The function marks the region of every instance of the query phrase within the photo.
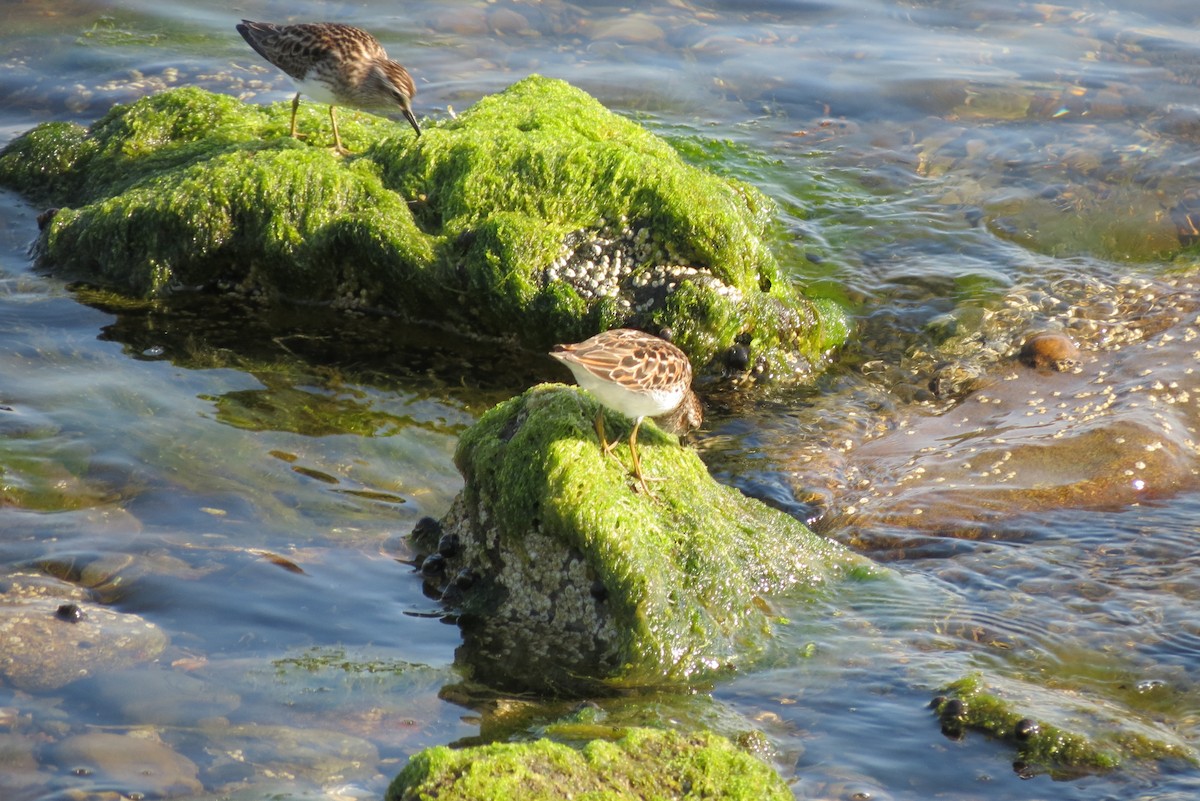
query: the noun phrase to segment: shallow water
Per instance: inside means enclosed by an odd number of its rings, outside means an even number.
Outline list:
[[[239,15],[275,21],[333,19],[368,27],[417,78],[417,115],[439,118],[532,72],[563,77],[687,147],[722,156],[721,168],[758,185],[781,205],[781,256],[798,283],[853,304],[858,337],[808,389],[761,387],[749,401],[713,384],[698,447],[715,475],[889,564],[901,581],[857,586],[789,609],[778,666],[717,684],[712,702],[688,713],[723,730],[761,728],[775,747],[774,761],[802,798],[1189,798],[1200,792],[1200,771],[1169,763],[1070,778],[1014,770],[1012,747],[975,734],[947,739],[926,706],[941,684],[975,668],[1100,697],[1200,748],[1200,571],[1191,390],[1195,293],[1178,243],[1186,235],[1200,129],[1200,13],[1193,3],[794,2],[616,5],[541,3],[307,3],[241,5]],[[0,192],[0,429],[21,459],[0,494],[0,571],[66,578],[114,610],[143,617],[171,637],[156,663],[55,689],[0,687],[0,736],[12,751],[4,797],[44,800],[132,786],[112,759],[81,771],[87,734],[132,732],[192,761],[180,767],[148,745],[143,756],[174,781],[141,785],[146,797],[282,792],[313,798],[375,797],[416,749],[498,733],[451,667],[458,639],[405,561],[403,536],[422,515],[441,516],[462,484],[451,460],[457,437],[483,410],[537,381],[567,378],[542,354],[500,353],[426,328],[198,299],[172,310],[132,305],[33,271],[28,252],[39,210]],[[245,47],[221,3],[23,3],[7,9],[0,45],[0,142],[47,119],[90,122],[118,103],[170,86],[195,84],[262,103],[289,99],[286,81]],[[1024,331],[1065,327],[1082,345],[1080,373],[1036,374],[1010,360]],[[1087,443],[1113,439],[1113,422],[1140,421],[1137,457],[1086,472]],[[996,358],[970,362],[982,377],[971,393],[938,398],[928,387],[944,363],[974,359],[982,340]],[[987,471],[1038,452],[1059,453],[1036,471]],[[988,463],[939,468],[965,444],[978,444]],[[1018,417],[1031,389],[1052,399],[1023,430]],[[1093,418],[1076,396],[1093,390],[1114,401]],[[1065,440],[1086,443],[1075,451],[1038,450]]]

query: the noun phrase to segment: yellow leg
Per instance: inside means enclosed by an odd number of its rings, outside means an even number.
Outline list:
[[[645,418],[639,417],[636,421],[630,436],[629,441],[633,466],[633,474],[639,482],[643,490],[647,495],[651,494],[645,478],[642,472],[639,456],[636,447],[636,437],[642,421]]]
[[[616,441],[610,443],[607,439],[604,427],[604,410],[602,407],[598,412],[595,421],[595,427],[601,448],[604,454],[616,459],[614,452]]]
[[[630,434],[629,442],[633,467],[632,473],[638,481],[642,489],[647,495],[651,495],[646,479],[642,472],[639,455],[636,446],[637,433],[644,418],[638,417]],[[618,441],[608,442],[604,427],[604,411],[602,407],[598,412],[595,422],[595,427],[601,448],[604,453],[620,463],[614,451]]]
[[[300,97],[299,91],[295,96],[292,103],[292,110],[290,130],[290,136],[297,139],[301,138],[297,133],[297,125],[296,121]]]
[[[342,145],[335,114],[335,107],[330,105],[329,113],[332,125],[335,143],[334,151],[341,155],[349,155],[350,152]]]

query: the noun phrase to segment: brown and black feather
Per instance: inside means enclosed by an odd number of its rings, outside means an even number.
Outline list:
[[[300,23],[286,26],[244,20],[236,28],[245,40],[259,55],[295,80],[303,80],[314,63],[327,59],[342,61],[365,54],[374,57],[386,59],[386,53],[376,38],[361,29],[337,23]]]

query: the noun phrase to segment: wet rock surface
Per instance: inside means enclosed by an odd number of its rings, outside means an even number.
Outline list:
[[[197,725],[207,719],[226,714],[236,709],[241,702],[238,695],[222,688],[216,684],[180,671],[153,667],[146,667],[101,675],[90,681],[86,688],[93,707],[114,715],[119,719],[135,720],[144,725],[167,726],[184,726]]]
[[[1168,759],[1196,765],[1199,757],[1187,740],[1150,716],[1133,714],[1128,707],[1093,691],[1062,692],[1061,688],[1044,686],[1041,682],[992,677],[986,680],[976,674],[957,681],[947,688],[947,695],[937,697],[930,703],[947,737],[960,740],[968,729],[984,731],[1015,746],[1024,771],[1049,770],[1068,776],[1077,771],[1110,770],[1133,759]],[[1035,709],[1040,719],[1024,717],[1022,710]]]
[[[1038,369],[1047,369],[1061,372],[1069,370],[1079,365],[1080,353],[1078,346],[1065,334],[1050,332],[1045,332],[1031,335],[1022,345],[1018,355],[1019,361],[1026,366]]]
[[[70,786],[79,789],[90,788],[92,792],[114,792],[126,798],[137,797],[172,798],[197,794],[203,789],[198,777],[198,768],[196,764],[150,735],[141,736],[95,732],[69,737],[52,748],[52,760],[64,776],[71,775]]]
[[[1132,279],[1116,284],[1065,277],[1043,289],[1026,287],[1007,304],[986,312],[974,321],[964,312],[952,335],[934,346],[913,348],[890,369],[871,378],[894,387],[928,381],[931,390],[920,404],[888,407],[892,418],[840,416],[847,430],[834,450],[815,442],[798,450],[788,460],[801,467],[795,486],[800,497],[828,499],[827,515],[820,524],[853,532],[875,529],[871,540],[878,545],[882,526],[945,530],[967,536],[990,521],[1040,509],[1113,508],[1171,495],[1196,485],[1200,464],[1197,460],[1196,341],[1200,334],[1192,278],[1159,281]],[[1062,331],[1025,333],[1032,326],[1049,322]]]
[[[382,311],[491,337],[512,337],[538,350],[613,327],[670,328],[697,365],[724,369],[722,354],[739,342],[753,342],[755,374],[805,379],[847,335],[843,307],[832,301],[807,299],[783,275],[768,242],[776,207],[757,189],[739,180],[717,176],[688,162],[670,144],[565,83],[534,75],[480,102],[448,123],[431,125],[422,138],[388,136],[385,122],[345,121],[345,139],[360,155],[344,160],[282,134],[284,107],[266,111],[196,89],[175,89],[113,110],[88,128],[60,123],[41,125],[0,151],[0,183],[57,208],[44,217],[38,250],[40,264],[53,271],[145,298],[166,297],[185,289],[219,290],[261,300],[324,304],[344,309]]]
[[[764,595],[808,590],[849,574],[870,575],[871,564],[811,532],[792,518],[713,481],[698,458],[646,422],[638,444],[652,493],[635,492],[627,468],[601,452],[592,423],[598,406],[591,397],[574,388],[543,384],[491,410],[461,440],[456,459],[467,486],[443,520],[419,524],[415,537],[428,590],[456,610],[465,641],[458,657],[474,670],[479,681],[572,694],[590,686],[676,683],[750,664],[770,647],[772,621]],[[614,432],[630,424],[612,413],[605,424]]]
[[[12,592],[0,595],[0,673],[11,686],[31,691],[55,689],[79,679],[125,668],[154,659],[167,646],[168,638],[162,629],[137,615],[120,612],[86,601],[72,585],[60,586],[61,597],[37,597],[47,591],[45,579],[10,578],[9,583],[25,588],[20,594],[33,597],[14,597]]]
[[[203,727],[212,759],[209,770],[248,781],[282,776],[292,779],[299,778],[318,785],[373,776],[379,759],[378,749],[370,741],[330,729],[294,727],[264,724],[214,724]]]
[[[1144,353],[1128,353],[1125,357],[1088,359],[1077,374],[1047,376],[1022,368],[999,375],[944,415],[911,419],[894,433],[864,444],[855,454],[851,480],[864,490],[858,502],[841,510],[839,521],[858,525],[889,524],[918,528],[964,526],[1040,508],[1121,506],[1171,494],[1194,484],[1196,477],[1195,422],[1191,400],[1197,381],[1181,372],[1148,373]],[[954,444],[926,444],[912,451],[913,442]]]

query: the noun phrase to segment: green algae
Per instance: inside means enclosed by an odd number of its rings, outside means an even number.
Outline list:
[[[118,496],[112,489],[92,484],[64,465],[42,456],[24,456],[0,453],[0,507],[22,509],[41,512],[58,512],[90,508],[110,503]]]
[[[343,647],[312,646],[300,653],[275,659],[271,663],[279,677],[285,677],[292,669],[310,673],[327,672],[341,672],[351,676],[360,675],[381,675],[401,676],[415,670],[425,670],[426,666],[399,659],[382,657],[371,655],[349,654]]]
[[[677,244],[681,257],[707,265],[732,285],[743,286],[748,278],[757,281],[759,266],[774,266],[760,238],[773,208],[767,199],[751,187],[690,167],[669,144],[633,122],[607,111],[590,97],[562,82],[530,77],[499,94],[486,97],[452,123],[430,130],[430,140],[413,149],[392,138],[377,148],[388,181],[404,196],[424,194],[451,232],[469,227],[496,212],[521,214],[567,230],[599,226],[599,219],[641,222]]]
[[[360,155],[340,159],[325,149],[324,111],[306,103],[299,116],[304,143],[286,136],[290,104],[259,108],[193,88],[172,90],[115,108],[89,128],[52,122],[21,135],[0,153],[0,184],[59,210],[47,220],[37,248],[39,263],[52,271],[145,298],[169,296],[182,288],[237,288],[280,300],[372,308],[488,336],[513,337],[535,350],[617,326],[674,330],[698,368],[723,369],[725,351],[749,342],[756,371],[779,376],[807,376],[846,331],[840,306],[806,299],[783,275],[770,245],[776,205],[750,184],[693,166],[668,143],[562,81],[533,76],[483,100],[454,120],[429,126],[419,141],[391,122],[365,115],[345,114],[342,138]],[[624,270],[619,275],[602,260],[624,254]],[[578,256],[568,278],[559,267]]]
[[[768,800],[793,798],[789,788],[771,768],[719,736],[705,733],[689,735],[654,729],[631,729],[617,740],[594,739],[579,749],[545,739],[527,743],[502,743],[456,750],[440,746],[417,753],[390,786],[385,797],[390,801],[516,799],[530,801],[569,798],[614,801],[641,799],[690,799],[711,798]]]
[[[935,707],[946,728],[980,730],[1015,746],[1023,763],[1032,768],[1065,775],[1116,769],[1129,760],[1175,760],[1200,765],[1200,759],[1192,748],[1155,724],[1141,721],[1130,710],[1118,708],[1084,692],[1063,692],[1050,687],[973,674],[951,683],[944,688],[945,695]],[[946,719],[948,705],[953,699],[961,702],[961,714],[951,720]]]
[[[569,693],[591,686],[641,686],[692,682],[707,675],[752,664],[770,647],[774,622],[763,596],[824,586],[830,579],[873,575],[869,562],[814,534],[794,519],[713,481],[698,456],[646,421],[637,441],[652,495],[637,493],[626,463],[602,455],[592,423],[599,406],[591,396],[575,388],[544,384],[490,410],[461,439],[455,459],[467,485],[443,524],[463,541],[462,553],[450,560],[447,576],[466,569],[479,577],[461,600],[465,646],[462,654],[478,680]],[[606,411],[609,436],[628,429],[629,421]],[[628,460],[628,446],[616,450],[621,460]]]
[[[219,280],[275,287],[294,300],[322,300],[332,297],[345,283],[400,288],[418,261],[430,258],[426,240],[415,230],[401,200],[384,190],[371,174],[324,169],[337,159],[330,154],[313,148],[295,152],[225,153],[142,184],[78,210],[62,209],[47,226],[42,244],[46,253],[71,254],[68,258],[54,257],[69,273],[124,287],[142,296],[161,295],[175,287],[205,285]]]
[[[395,415],[373,409],[370,404],[353,398],[330,395],[298,387],[269,375],[261,375],[268,388],[227,392],[219,396],[201,397],[214,403],[217,420],[234,427],[254,431],[286,431],[312,437],[350,434],[361,437],[392,436],[413,422]]]
[[[24,134],[0,151],[0,181],[5,186],[21,192],[36,202],[60,203],[81,196],[85,173],[99,146],[97,141],[89,137],[87,129],[74,123],[54,122],[44,124]],[[79,199],[86,201],[86,196]]]
[[[1118,262],[1152,263],[1170,260],[1181,253],[1180,234],[1170,215],[1162,212],[1163,187],[1146,187],[1135,181],[1119,183],[1115,180],[1101,184],[1071,186],[1071,203],[1066,209],[1062,200],[1014,193],[1015,198],[984,203],[988,230],[1026,248],[1058,258],[1089,255]]]
[[[93,453],[67,438],[61,437],[57,426],[47,419],[35,414],[19,412],[10,408],[4,410],[0,425],[0,508],[14,508],[40,512],[59,512],[86,509],[110,504],[121,495],[117,489],[91,479],[87,476]]]

